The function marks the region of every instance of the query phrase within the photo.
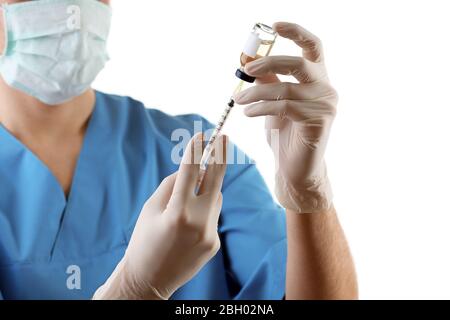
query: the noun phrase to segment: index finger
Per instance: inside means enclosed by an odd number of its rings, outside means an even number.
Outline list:
[[[292,40],[303,49],[303,57],[313,62],[321,62],[324,60],[324,56],[323,47],[320,39],[309,31],[299,25],[293,23],[283,22],[278,22],[273,25],[273,29],[281,36],[288,39]]]
[[[219,194],[222,187],[223,181],[225,175],[227,164],[227,152],[228,140],[227,136],[221,136],[215,141],[211,157],[212,162],[208,165],[204,180],[200,187],[198,195],[201,195],[209,192],[210,194],[214,195]]]
[[[200,160],[203,152],[203,134],[196,134],[190,141],[184,153],[177,176],[173,190],[173,194],[180,194],[185,197],[192,196],[194,195],[195,188],[198,177]]]

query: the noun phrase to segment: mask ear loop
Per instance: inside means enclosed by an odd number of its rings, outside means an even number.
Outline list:
[[[1,53],[0,54],[0,59],[4,57],[6,55],[8,47],[9,40],[8,39],[8,32],[6,15],[5,4],[1,3],[0,6],[0,12],[1,10],[0,16],[1,14],[1,19],[3,19],[3,35],[4,47]]]

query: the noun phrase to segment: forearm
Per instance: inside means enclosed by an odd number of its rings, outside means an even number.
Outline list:
[[[300,214],[287,210],[288,257],[286,283],[286,299],[298,300],[309,299],[357,299],[358,296],[356,274],[349,248],[335,210],[331,208],[328,212],[309,214]]]

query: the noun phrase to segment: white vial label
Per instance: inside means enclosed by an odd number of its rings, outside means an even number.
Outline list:
[[[254,58],[256,57],[258,49],[260,46],[262,41],[261,40],[256,33],[252,32],[249,37],[244,48],[243,53],[248,56]]]

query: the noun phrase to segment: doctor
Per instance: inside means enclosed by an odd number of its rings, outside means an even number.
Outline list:
[[[205,129],[213,126],[198,115],[171,116],[154,109],[147,109],[138,101],[93,90],[90,86],[108,59],[106,51],[111,15],[109,0],[3,0],[0,21],[0,226],[0,297],[7,299],[280,299],[357,299],[357,286],[354,268],[349,249],[332,203],[331,189],[326,172],[324,154],[337,103],[337,94],[328,81],[321,43],[316,37],[298,25],[287,23],[276,23],[273,28],[283,37],[290,39],[303,49],[303,57],[271,56],[247,65],[246,72],[259,80],[258,85],[239,94],[235,102],[247,106],[244,113],[250,117],[266,117],[268,129],[279,129],[279,142],[268,140],[278,156],[276,184],[277,199],[283,208],[275,203],[256,168],[251,164],[225,164],[219,160],[210,165],[204,182],[197,195],[194,191],[198,173],[198,157],[202,149],[202,134],[196,134],[186,147],[181,164],[172,162],[171,153],[176,143],[170,140],[173,130],[184,129],[194,135],[194,121],[200,121]],[[217,160],[227,152],[227,138],[221,137],[214,145]],[[292,75],[293,83],[281,83],[276,74]]]

